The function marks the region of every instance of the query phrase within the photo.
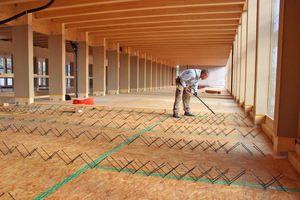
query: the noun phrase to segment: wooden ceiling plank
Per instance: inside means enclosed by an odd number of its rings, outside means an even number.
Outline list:
[[[226,25],[230,25],[228,24],[234,25],[238,25],[239,21],[239,19],[234,19],[236,20],[224,20],[204,21],[183,21],[177,22],[179,21],[170,22],[166,22],[156,23],[156,22],[140,24],[133,24],[129,25],[125,24],[115,25],[114,24],[103,26],[99,26],[81,27],[77,27],[76,30],[84,31],[88,31],[92,29],[102,30],[115,29],[125,29],[136,28],[150,27],[148,28],[155,27],[166,27],[182,25],[189,26],[197,25],[198,26],[206,26],[221,25],[219,26]]]
[[[150,9],[143,9],[145,10],[140,9],[130,10],[126,9],[120,10],[115,10],[112,5],[112,9],[115,11],[103,11],[96,9],[92,8],[92,10],[86,9],[79,9],[80,13],[74,11],[64,10],[60,11],[60,12],[56,10],[52,11],[41,11],[36,13],[36,18],[42,19],[46,18],[55,20],[56,18],[71,17],[74,19],[72,20],[68,19],[71,21],[80,21],[81,16],[83,21],[84,18],[101,19],[111,19],[115,18],[116,19],[120,19],[132,17],[145,16],[143,17],[150,16],[155,16],[168,15],[172,14],[175,15],[180,13],[184,13],[188,14],[197,13],[209,14],[224,13],[237,12],[241,13],[244,6],[239,4],[237,5],[211,6],[207,7],[201,6],[194,6],[172,7],[164,8],[162,7],[158,9],[153,7]],[[60,21],[63,23],[67,23],[67,19],[66,21]],[[47,12],[47,15],[43,14],[43,13]],[[195,0],[198,1],[200,0]],[[163,2],[165,1],[160,1]]]
[[[94,36],[96,37],[100,35],[107,38],[125,38],[138,37],[157,36],[174,36],[174,32],[166,30],[165,31],[147,32],[142,31],[136,32],[114,32],[109,34],[98,32],[93,32],[89,33],[90,36]],[[236,32],[236,30],[223,30],[225,29],[221,30],[208,31],[202,30],[188,30],[190,31],[182,30],[177,30],[176,35],[180,36],[180,35],[184,36],[199,35],[199,36],[204,35],[202,36],[209,35],[225,35],[229,34],[235,36]]]
[[[52,11],[50,10],[63,9],[78,8],[80,9],[81,7],[92,6],[101,5],[101,6],[105,5],[110,4],[122,3],[140,1],[138,0],[56,0],[47,10]],[[50,0],[38,0],[40,5],[46,4]],[[37,5],[37,3],[28,3],[27,6],[32,7],[38,6]],[[26,0],[22,0],[24,1]]]
[[[55,18],[64,16],[68,16],[85,15],[86,13],[93,14],[105,13],[122,12],[142,11],[151,10],[165,9],[176,8],[193,8],[197,7],[202,8],[203,12],[213,8],[213,7],[232,6],[239,6],[239,9],[243,9],[244,4],[246,0],[200,0],[202,1],[196,0],[176,0],[178,1],[170,0],[163,0],[165,1],[157,0],[145,0],[141,1],[125,2],[110,4],[106,4],[105,6],[101,5],[95,4],[88,6],[75,7],[71,7],[64,9],[48,9],[37,13],[36,18]],[[70,5],[74,4],[70,1]]]
[[[140,32],[142,29],[144,32],[148,32],[157,33],[161,31],[169,31],[169,32],[181,30],[190,31],[197,31],[201,30],[206,31],[225,31],[229,30],[229,31],[238,29],[237,28],[237,25],[231,25],[227,26],[221,26],[223,27],[215,26],[211,26],[213,27],[207,26],[191,26],[187,27],[183,26],[179,26],[173,27],[175,26],[169,27],[154,27],[150,29],[145,29],[147,28],[141,29],[131,29],[130,28],[130,33],[136,32]],[[98,32],[101,36],[101,33],[108,34],[113,33],[117,31],[129,31],[129,30],[123,29],[116,29],[112,30],[90,30],[89,33]]]
[[[187,37],[169,36],[165,36],[163,37],[137,37],[128,39],[128,38],[121,39],[119,38],[116,39],[108,38],[107,41],[115,41],[122,42],[127,41],[125,42],[140,41],[162,41],[160,40],[167,41],[192,41],[203,40],[226,39],[232,41],[233,41],[234,37],[232,36],[228,36],[224,37],[220,36],[216,36],[198,37]]]
[[[197,14],[185,15],[167,16],[161,17],[151,17],[135,18],[111,20],[107,19],[100,19],[96,21],[82,22],[75,22],[70,24],[66,24],[66,28],[99,27],[111,26],[124,25],[137,25],[141,24],[162,23],[182,22],[193,21],[214,21],[219,20],[223,21],[228,20],[239,20],[240,18],[240,13],[228,13],[224,14],[222,13],[220,14],[207,14],[201,15]]]

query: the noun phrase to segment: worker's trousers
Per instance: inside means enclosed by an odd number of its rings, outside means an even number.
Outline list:
[[[190,106],[189,108],[190,100],[190,94],[187,93],[189,92],[184,91],[184,89],[180,82],[179,76],[178,78],[177,76],[176,82],[177,88],[175,94],[175,100],[173,108],[173,113],[177,113],[179,112],[181,99],[182,97],[183,105],[183,110],[186,112],[190,112]]]

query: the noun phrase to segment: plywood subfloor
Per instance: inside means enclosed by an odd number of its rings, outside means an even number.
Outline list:
[[[175,88],[131,94],[107,96],[95,99],[97,105],[82,107],[83,112],[74,112],[79,109],[64,102],[59,105],[55,102],[39,104],[25,107],[9,107],[2,111],[0,127],[0,161],[1,165],[0,178],[0,199],[12,199],[10,195],[16,199],[300,199],[300,176],[287,160],[274,160],[272,156],[272,143],[261,129],[254,128],[250,117],[242,111],[224,90],[221,95],[203,95],[203,99],[218,115],[214,116],[201,105],[198,100],[192,99],[191,108],[197,117],[184,117],[177,119],[172,117],[172,107]],[[272,180],[268,172],[275,176],[282,177],[279,181],[288,192],[283,191],[275,181],[267,189],[263,189],[254,178],[252,172],[265,183]],[[225,181],[219,174],[217,170],[224,173],[228,179],[232,179],[244,171],[243,175],[229,185]],[[209,171],[205,176],[200,170]],[[208,180],[220,176],[216,181]]]

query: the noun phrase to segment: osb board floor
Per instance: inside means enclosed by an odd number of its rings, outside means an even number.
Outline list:
[[[175,87],[171,87],[169,88],[161,89],[139,92],[123,93],[116,95],[110,94],[106,94],[106,96],[92,96],[92,94],[89,95],[90,98],[94,98],[95,105],[106,106],[120,107],[137,108],[145,108],[166,109],[171,111],[173,107],[175,92]],[[205,89],[199,89],[198,92],[199,97],[207,103],[214,111],[221,112],[242,112],[242,110],[236,103],[225,89],[221,88],[210,88],[213,89],[217,89],[221,91],[221,94],[205,94]],[[71,105],[74,99],[75,99],[74,95],[71,95],[72,99],[73,100],[60,102],[58,101],[49,101],[49,97],[47,95],[47,91],[35,91],[34,103],[54,104],[67,105]],[[207,111],[206,107],[200,103],[198,99],[192,96],[190,106],[192,110],[199,111]],[[2,103],[8,102],[6,103],[14,104],[14,92],[5,93],[7,92],[0,92],[0,99]],[[71,88],[72,92],[74,90]]]
[[[192,99],[191,108],[197,117],[183,117],[177,120],[171,116],[175,88],[131,94],[105,96],[97,99],[95,106],[79,107],[84,111],[75,113],[78,107],[67,106],[65,102],[60,107],[56,101],[54,106],[42,104],[25,107],[12,107],[0,109],[1,113],[0,134],[0,150],[7,154],[0,153],[1,170],[0,175],[0,199],[59,199],[300,199],[300,176],[287,160],[274,160],[272,156],[272,143],[259,128],[254,128],[249,116],[241,112],[241,110],[224,90],[221,95],[215,94],[207,96],[203,95],[203,99],[218,115],[214,116],[203,107],[198,100]],[[254,178],[251,169],[265,184],[272,179],[268,172],[277,177],[287,192],[283,191],[275,181],[267,189],[263,189]],[[213,184],[208,180],[219,176],[217,169],[230,180],[245,170],[243,174],[229,186],[221,176]],[[200,177],[202,173],[200,169],[208,171],[207,176],[203,175],[197,182],[192,178]],[[68,162],[75,160],[67,165],[62,159]],[[148,169],[154,173],[147,175]],[[52,157],[46,161],[41,158]],[[161,166],[155,172],[156,165]],[[26,158],[21,157],[28,154]],[[143,168],[141,163],[145,164]]]

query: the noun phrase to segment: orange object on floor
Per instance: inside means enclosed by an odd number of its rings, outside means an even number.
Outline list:
[[[73,100],[73,104],[79,104],[92,105],[96,105],[94,103],[94,99],[92,98],[88,98],[84,99],[75,99]]]

